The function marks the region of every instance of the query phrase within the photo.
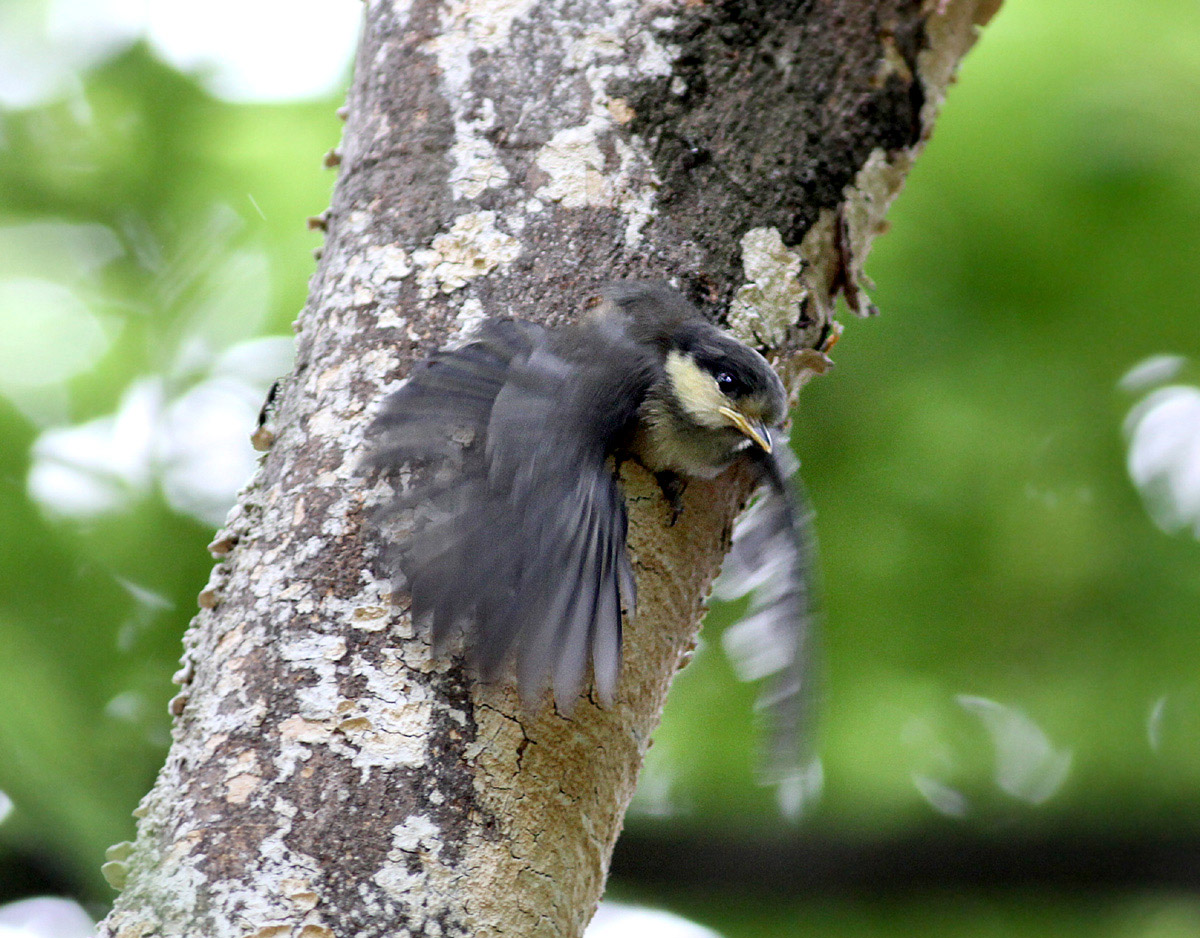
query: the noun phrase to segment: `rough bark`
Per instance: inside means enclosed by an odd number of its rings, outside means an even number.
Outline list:
[[[107,936],[572,936],[582,932],[601,893],[612,848],[673,674],[686,660],[746,482],[735,475],[689,489],[681,522],[672,528],[654,483],[632,463],[623,467],[640,612],[627,631],[626,664],[616,705],[605,711],[584,700],[571,716],[522,710],[510,690],[473,687],[453,661],[434,659],[391,587],[363,518],[383,485],[360,472],[364,432],[377,405],[416,359],[463,334],[483,315],[513,315],[553,324],[577,316],[602,281],[635,276],[670,277],[743,337],[767,349],[798,385],[797,352],[825,335],[838,291],[865,310],[858,279],[867,248],[931,125],[956,65],[999,0],[813,0],[793,3],[613,0],[369,0],[325,249],[300,318],[296,365],[272,416],[273,446],[211,548],[219,558],[187,637],[172,750],[155,786],[140,805],[137,844],[115,847],[107,871],[125,889],[100,933]]]

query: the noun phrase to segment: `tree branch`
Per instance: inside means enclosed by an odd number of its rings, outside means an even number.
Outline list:
[[[638,276],[670,276],[741,336],[768,349],[797,389],[799,353],[829,330],[835,291],[855,291],[866,250],[930,126],[947,82],[996,0],[836,0],[826,3],[474,0],[369,0],[323,256],[301,316],[295,370],[282,387],[270,425],[274,444],[212,547],[219,558],[188,636],[172,749],[156,785],[140,806],[137,846],[116,850],[107,871],[126,888],[100,933],[109,936],[175,936],[578,935],[595,909],[621,822],[673,674],[686,661],[747,480],[735,476],[689,487],[681,523],[671,528],[653,480],[632,463],[622,468],[641,605],[626,635],[626,663],[616,705],[605,711],[584,700],[571,716],[523,710],[510,689],[472,687],[455,663],[433,658],[378,561],[378,544],[361,522],[383,489],[360,472],[364,431],[377,405],[413,363],[491,314],[556,323],[577,315],[602,281]]]

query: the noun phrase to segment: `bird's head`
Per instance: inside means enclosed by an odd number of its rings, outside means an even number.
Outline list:
[[[665,366],[670,392],[679,410],[694,424],[712,431],[735,430],[751,444],[770,454],[773,444],[770,429],[784,423],[787,411],[787,397],[783,382],[761,354],[707,323],[692,322],[674,335],[667,350]]]

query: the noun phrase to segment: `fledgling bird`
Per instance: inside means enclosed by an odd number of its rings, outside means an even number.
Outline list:
[[[758,474],[764,493],[735,536],[731,562],[743,584],[757,589],[743,636],[750,635],[755,675],[773,678],[767,697],[774,723],[775,763],[796,763],[805,708],[809,602],[806,514],[792,501],[786,440],[780,429],[788,413],[784,384],[761,354],[716,327],[674,289],[661,282],[622,282],[607,287],[603,302],[577,323],[553,329],[518,320],[489,319],[464,347],[438,352],[414,368],[406,382],[388,398],[372,427],[371,465],[390,470],[410,468],[414,474],[379,511],[377,520],[388,542],[388,558],[411,597],[413,620],[430,628],[436,651],[461,634],[468,659],[485,682],[497,679],[512,661],[523,700],[538,701],[548,682],[561,709],[568,710],[585,686],[589,665],[597,698],[608,705],[616,694],[621,658],[622,610],[633,615],[636,589],[626,548],[627,510],[609,456],[631,455],[656,475],[678,514],[681,488],[689,477],[713,478],[737,460],[746,460]]]

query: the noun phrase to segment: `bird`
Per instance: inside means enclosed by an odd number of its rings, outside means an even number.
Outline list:
[[[752,674],[771,679],[764,696],[773,724],[775,764],[797,763],[807,715],[812,550],[806,503],[788,481],[795,466],[783,428],[789,412],[785,384],[762,354],[718,327],[666,281],[621,281],[603,287],[601,302],[575,322],[553,328],[513,318],[486,318],[462,345],[438,351],[417,365],[384,403],[369,429],[369,467],[390,473],[394,488],[375,511],[375,527],[384,534],[385,562],[411,600],[412,620],[426,630],[438,655],[460,640],[468,664],[484,683],[514,676],[521,699],[537,703],[549,686],[557,707],[568,715],[589,681],[602,707],[614,703],[620,674],[623,619],[636,614],[636,588],[626,543],[628,520],[616,463],[632,457],[654,474],[677,519],[688,479],[712,479],[739,461],[749,466],[758,484],[758,499],[734,532],[730,557],[720,581],[725,596],[753,590],[750,617],[736,628]]]

